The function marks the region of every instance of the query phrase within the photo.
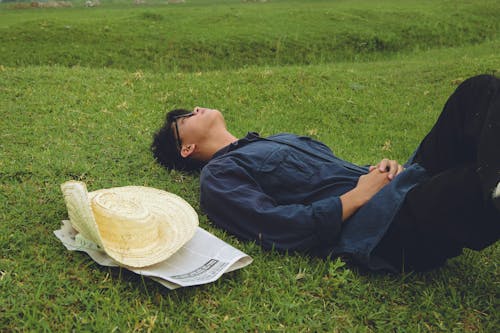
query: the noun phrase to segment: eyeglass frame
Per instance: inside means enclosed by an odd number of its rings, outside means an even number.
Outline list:
[[[194,111],[187,113],[178,115],[173,117],[172,120],[172,121],[174,124],[175,132],[176,136],[175,138],[179,152],[182,150],[181,140],[180,137],[177,121],[182,118],[188,118],[195,115],[195,112]]]

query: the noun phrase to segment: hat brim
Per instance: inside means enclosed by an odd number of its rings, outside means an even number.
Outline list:
[[[127,244],[114,242],[112,235],[108,235],[104,229],[100,228],[98,223],[99,232],[105,252],[112,258],[123,265],[136,268],[150,266],[165,260],[176,252],[188,241],[193,237],[198,225],[198,216],[195,210],[182,198],[174,194],[153,188],[140,186],[127,186],[99,190],[87,193],[90,201],[99,194],[105,192],[112,192],[124,199],[136,202],[141,205],[151,213],[158,222],[159,228],[157,238],[146,243],[139,247],[130,248]]]

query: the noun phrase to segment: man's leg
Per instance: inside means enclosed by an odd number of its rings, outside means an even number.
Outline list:
[[[500,199],[491,199],[500,178],[500,80],[492,76],[482,75],[465,80],[449,98],[436,124],[422,142],[415,156],[414,161],[425,167],[431,176],[431,180],[417,186],[409,192],[393,223],[373,253],[387,260],[397,267],[418,270],[426,270],[434,268],[442,264],[449,258],[459,255],[464,247],[479,250],[497,241],[500,236]]]
[[[481,177],[484,192],[488,195],[492,192],[494,204],[500,212],[500,139],[500,97],[498,97],[498,92],[500,88],[497,88],[497,96],[490,106],[490,111],[487,116],[480,139],[478,154],[478,172]],[[500,86],[499,80],[497,80],[497,87]]]
[[[493,206],[491,200],[483,199],[480,179],[474,166],[466,166],[444,171],[435,175],[427,182],[417,186],[409,192],[402,206],[386,234],[375,249],[372,254],[383,258],[399,269],[423,271],[435,268],[443,264],[447,259],[460,255],[463,248],[470,248],[478,251],[497,241],[500,236],[500,214]]]
[[[413,160],[425,167],[431,175],[462,165],[474,165],[481,178],[483,196],[490,196],[500,180],[500,80],[492,76],[486,75],[481,75],[469,79],[463,82],[449,98],[440,116],[432,129],[422,142]]]

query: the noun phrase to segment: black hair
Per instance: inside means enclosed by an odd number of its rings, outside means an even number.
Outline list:
[[[190,171],[188,172],[199,171],[207,162],[197,160],[189,157],[182,157],[178,148],[176,139],[172,129],[172,125],[175,120],[175,117],[184,114],[190,113],[190,111],[183,109],[174,109],[166,114],[164,125],[154,134],[151,146],[151,150],[156,161],[164,167],[169,170],[173,169],[183,171]]]

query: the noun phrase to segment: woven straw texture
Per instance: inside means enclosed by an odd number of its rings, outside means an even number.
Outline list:
[[[84,237],[99,245],[112,258],[122,265],[135,268],[149,266],[165,260],[173,254],[192,238],[198,225],[198,216],[192,207],[184,200],[178,196],[168,192],[148,187],[136,186],[128,186],[103,189],[88,193],[85,184],[81,182],[71,181],[65,183],[61,186],[67,207],[70,220],[75,229]]]

